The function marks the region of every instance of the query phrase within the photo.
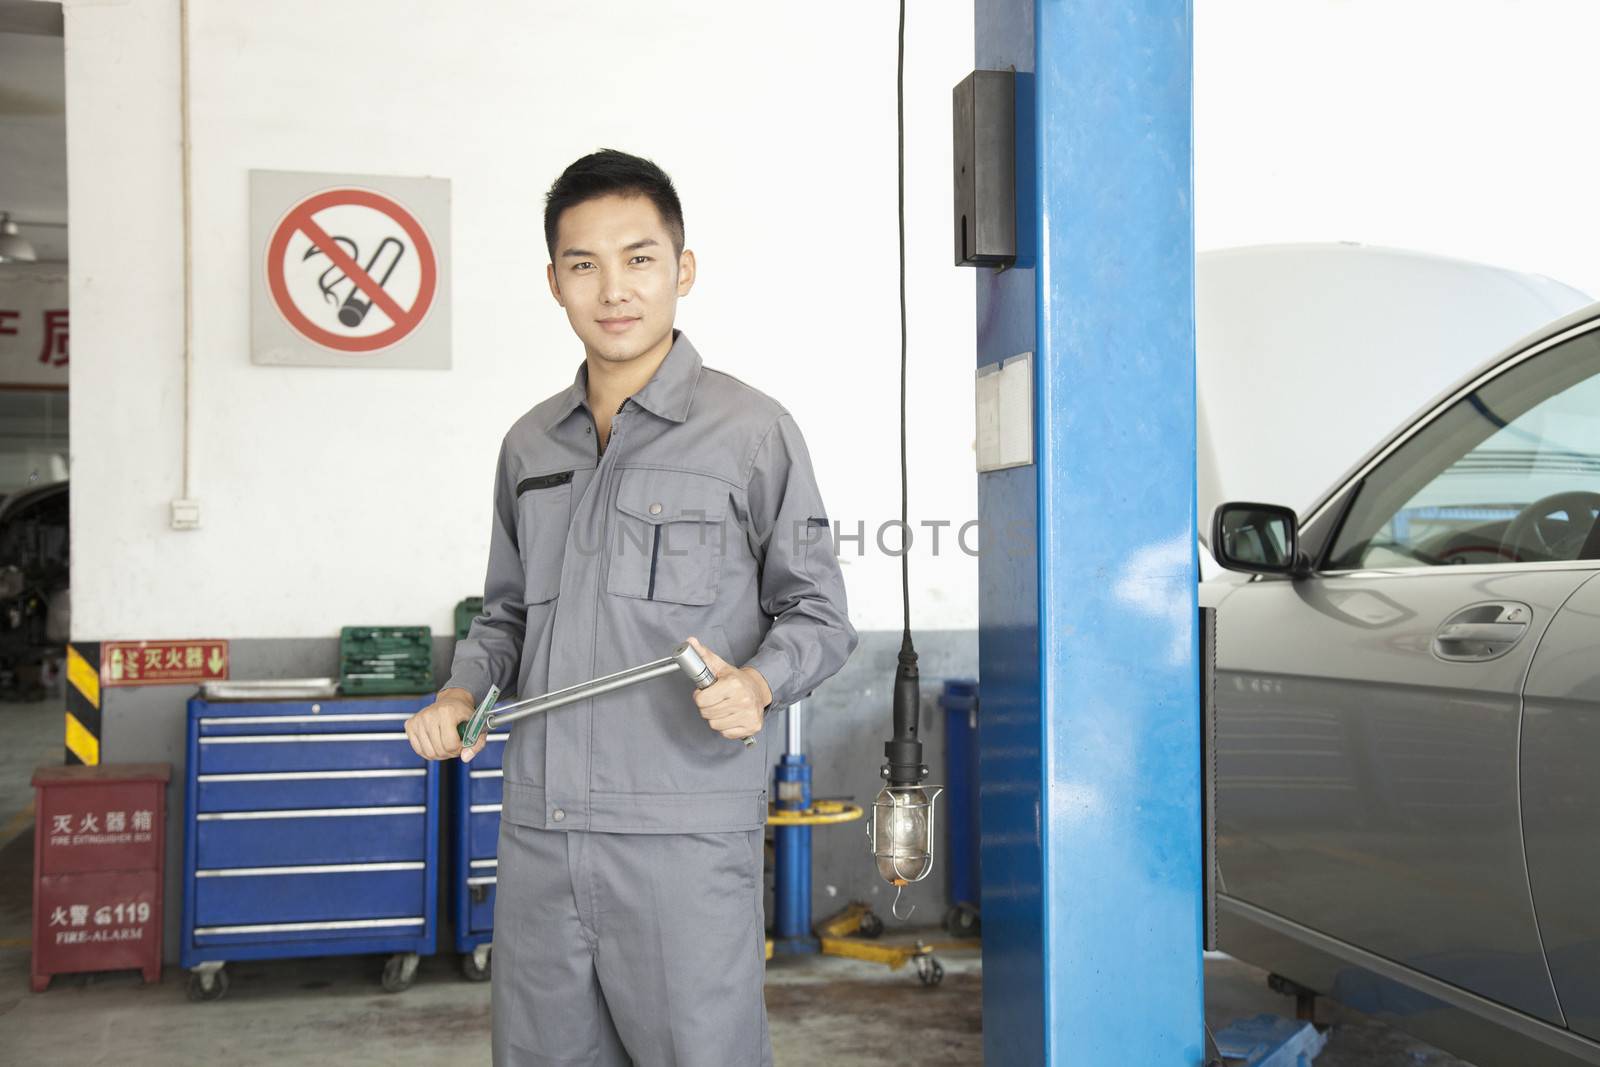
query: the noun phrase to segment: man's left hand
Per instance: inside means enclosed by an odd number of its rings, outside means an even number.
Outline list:
[[[703,659],[717,679],[710,687],[694,690],[694,700],[709,727],[731,740],[739,740],[759,733],[764,723],[764,712],[772,698],[770,687],[759,671],[750,667],[734,667],[693,637],[687,641]]]

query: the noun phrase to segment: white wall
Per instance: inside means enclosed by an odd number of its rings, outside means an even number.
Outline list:
[[[197,407],[193,470],[205,528],[193,534],[167,530],[167,502],[180,493],[181,355],[176,0],[69,0],[66,50],[72,223],[75,633],[81,637],[314,636],[355,621],[425,622],[446,630],[450,605],[480,584],[492,459],[502,427],[569,379],[579,353],[541,281],[540,195],[562,165],[603,144],[654,156],[677,178],[703,273],[679,320],[710,361],[779,396],[807,429],[833,516],[874,526],[898,513],[893,89],[895,4],[630,3],[610,6],[296,1],[194,5]],[[1196,11],[1197,244],[1203,249],[1282,241],[1350,240],[1444,254],[1553,277],[1600,292],[1586,120],[1600,9],[1585,1],[1201,0]],[[439,175],[454,181],[455,370],[435,373],[261,368],[248,363],[247,171],[254,168]],[[913,517],[963,520],[976,513],[971,454],[972,275],[949,265],[949,88],[971,68],[971,3],[911,4],[907,74]],[[976,566],[959,551],[913,557],[916,622],[925,628],[974,626]],[[898,561],[847,547],[847,577],[858,627],[898,626]]]
[[[832,516],[873,526],[898,514],[894,71],[895,5],[642,2],[595,7],[497,3],[397,5],[387,0],[192,5],[196,365],[192,492],[202,503],[201,531],[169,531],[166,507],[181,492],[182,369],[176,0],[107,5],[69,2],[66,30],[73,306],[74,635],[84,638],[320,636],[357,622],[424,623],[448,633],[453,603],[481,588],[494,458],[503,429],[529,406],[568,383],[582,352],[544,287],[541,194],[566,162],[603,145],[654,157],[677,181],[701,277],[678,318],[708,361],[779,397],[807,433]],[[254,168],[450,177],[453,183],[454,370],[443,372],[256,367],[249,362],[247,172]],[[965,520],[976,513],[972,453],[973,277],[949,265],[950,88],[972,67],[971,5],[913,5],[908,34],[907,86],[913,516]],[[938,560],[916,559],[914,595],[919,626],[975,626],[976,562],[949,551]],[[899,626],[897,559],[846,552],[852,615],[862,629]]]
[[[1600,222],[1594,182],[1596,148],[1590,135],[1594,57],[1600,37],[1600,6],[1589,0],[1201,0],[1196,6],[1196,175],[1197,243],[1202,250],[1261,243],[1346,240],[1425,251],[1552,277],[1591,293],[1600,293]]]

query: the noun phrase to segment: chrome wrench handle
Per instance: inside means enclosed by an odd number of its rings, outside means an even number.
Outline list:
[[[687,642],[678,646],[670,656],[595,679],[538,696],[521,700],[496,708],[493,704],[499,693],[494,686],[469,721],[456,726],[463,744],[470,747],[485,733],[528,716],[587,699],[679,671],[690,679],[698,690],[708,688],[717,678],[701,656]],[[752,736],[741,740],[747,748],[755,743]]]

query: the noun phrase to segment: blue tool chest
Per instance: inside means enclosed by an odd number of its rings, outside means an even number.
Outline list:
[[[485,746],[469,764],[453,760],[451,900],[456,949],[461,955],[462,973],[470,980],[480,981],[489,977],[497,867],[497,845],[503,790],[503,758],[509,731],[491,733]]]
[[[438,855],[439,768],[415,755],[404,733],[403,722],[433,699],[423,696],[365,699],[209,701],[197,698],[189,701],[181,963],[191,971],[190,994],[196,1000],[215,1000],[226,991],[225,961],[311,956],[392,953],[383,986],[395,992],[410,984],[418,956],[435,952]]]

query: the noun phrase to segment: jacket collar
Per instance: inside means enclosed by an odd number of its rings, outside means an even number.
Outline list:
[[[648,383],[630,398],[641,407],[662,418],[678,423],[686,421],[703,364],[696,350],[684,332],[674,329],[674,341],[667,354]],[[573,382],[559,397],[548,430],[553,430],[579,409],[587,407],[587,365],[580,363]]]

